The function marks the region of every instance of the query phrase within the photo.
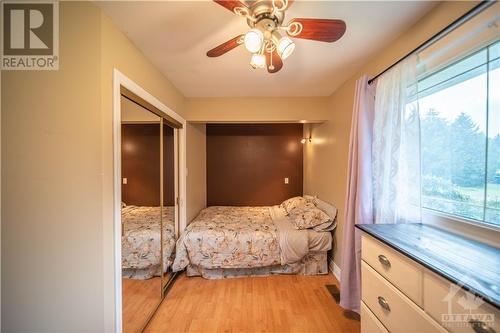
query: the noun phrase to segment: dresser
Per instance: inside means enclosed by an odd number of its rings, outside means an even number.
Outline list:
[[[428,333],[434,332],[469,333],[500,333],[500,251],[493,247],[423,224],[379,225],[357,225],[362,232],[361,291],[361,333],[383,332]]]

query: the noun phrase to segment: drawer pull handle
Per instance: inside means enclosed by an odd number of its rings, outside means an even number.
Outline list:
[[[484,322],[477,320],[472,319],[468,322],[471,324],[474,331],[474,332],[479,333],[496,333],[496,331],[491,327],[487,325]]]
[[[390,307],[388,303],[382,296],[378,296],[378,302],[382,308],[388,311],[391,311]]]
[[[391,267],[391,264],[389,260],[386,256],[382,255],[379,255],[378,258],[380,263],[385,266],[387,267]]]

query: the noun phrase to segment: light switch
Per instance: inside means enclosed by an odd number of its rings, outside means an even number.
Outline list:
[[[289,179],[287,176],[285,179],[284,177],[284,182],[285,184],[289,184]]]
[[[127,178],[123,178],[122,180],[122,184],[126,185],[128,183],[128,179]]]

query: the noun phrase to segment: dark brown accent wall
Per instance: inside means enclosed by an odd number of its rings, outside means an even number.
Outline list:
[[[302,195],[303,191],[303,147],[300,141],[303,136],[303,124],[207,124],[206,130],[207,180],[207,202],[209,206],[215,205],[254,206],[278,204],[290,197]],[[289,184],[285,184],[284,179],[289,177]]]
[[[164,190],[164,205],[173,206],[175,201],[175,160],[174,155],[175,151],[174,146],[174,129],[168,125],[164,125],[163,131],[164,139],[163,145],[164,165]]]
[[[122,178],[127,178],[128,184],[122,184],[122,201],[128,205],[147,206],[159,206],[160,200],[160,124],[122,124]],[[174,148],[173,129],[165,125],[164,132],[164,205],[174,205]]]

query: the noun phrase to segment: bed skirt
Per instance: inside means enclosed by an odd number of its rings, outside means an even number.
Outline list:
[[[275,274],[287,274],[314,275],[327,274],[328,272],[327,251],[323,251],[319,252],[310,252],[300,261],[293,264],[279,265],[263,267],[241,268],[214,268],[210,269],[192,265],[187,265],[186,272],[188,276],[201,276],[207,279],[220,279],[241,277],[248,276],[267,276]]]
[[[160,265],[156,264],[157,265],[152,265],[148,267],[140,269],[138,268],[126,268],[122,267],[122,278],[128,278],[132,279],[143,280],[150,279],[154,277],[161,277],[161,270]],[[167,272],[173,261],[171,258],[170,258],[165,261],[164,268],[164,273]]]
[[[160,269],[159,265],[154,265],[147,268],[141,269],[126,268],[122,268],[122,277],[125,278],[133,279],[142,280],[150,279],[156,276],[156,277],[161,275],[160,273]]]

